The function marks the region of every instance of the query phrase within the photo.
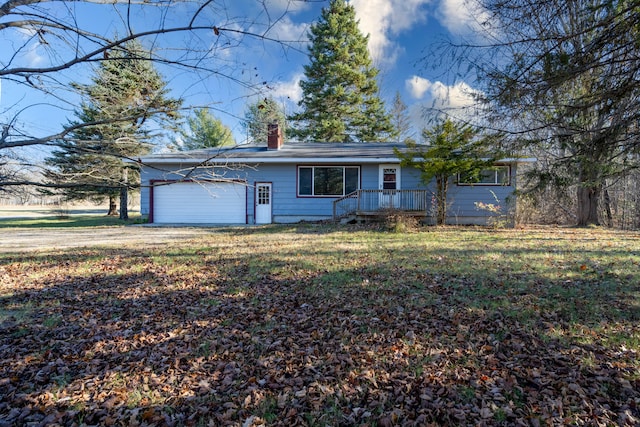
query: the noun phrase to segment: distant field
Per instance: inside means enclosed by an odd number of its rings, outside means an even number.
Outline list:
[[[26,227],[29,228],[58,228],[123,225],[133,222],[139,221],[140,216],[138,209],[133,209],[129,210],[129,221],[121,221],[117,216],[111,217],[106,216],[107,211],[106,207],[91,205],[74,205],[62,207],[54,206],[40,206],[0,205],[0,228]]]
[[[305,225],[198,229],[199,235],[177,236],[155,247],[138,242],[33,251],[10,250],[0,254],[0,425],[230,425],[386,426],[401,425],[639,425],[640,416],[640,234],[594,229],[520,229],[497,231],[479,228],[428,228],[402,235],[358,226]],[[119,227],[123,234],[135,229],[144,238],[145,227]],[[88,233],[111,229],[102,227],[81,229]],[[162,234],[176,229],[148,229]],[[48,230],[31,230],[35,238]]]
[[[67,206],[45,205],[4,205],[0,204],[0,220],[8,218],[37,218],[61,215],[106,215],[108,210],[106,206],[100,206],[92,204],[71,205]]]

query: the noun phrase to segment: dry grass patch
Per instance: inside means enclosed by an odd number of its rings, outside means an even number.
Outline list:
[[[327,226],[307,225],[221,230],[181,243],[144,250],[134,246],[0,255],[0,424],[194,425],[411,425],[444,424],[463,425],[572,424],[633,425],[639,423],[640,381],[638,358],[640,347],[640,236],[636,233],[568,229],[494,230],[467,228],[440,228],[406,234]]]

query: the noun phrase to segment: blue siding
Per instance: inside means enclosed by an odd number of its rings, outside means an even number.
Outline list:
[[[361,189],[378,189],[379,169],[377,164],[367,164],[361,166]]]
[[[401,189],[424,189],[425,185],[422,183],[419,170],[412,168],[402,168],[401,173]]]
[[[206,170],[195,171],[189,174],[190,179],[213,179],[216,175],[225,179],[241,180],[247,182],[247,209],[248,223],[254,223],[255,183],[260,182],[268,182],[272,184],[272,213],[275,222],[292,222],[305,219],[312,220],[331,218],[333,211],[333,202],[338,197],[297,197],[297,164],[271,163],[262,164],[249,168],[234,170],[233,167],[216,169],[214,174]],[[492,191],[500,199],[500,204],[504,207],[506,197],[512,195],[515,187],[515,165],[512,165],[512,186],[459,186],[452,182],[449,195],[451,222],[473,222],[478,218],[482,219],[489,213],[476,209],[475,202],[496,203]],[[190,165],[166,165],[143,167],[141,172],[142,186],[140,193],[141,200],[140,207],[142,215],[149,216],[150,204],[150,196],[149,183],[153,180],[174,180],[183,179],[184,175],[172,171],[189,170]],[[378,189],[379,171],[379,164],[365,164],[361,166],[361,189]],[[420,171],[410,168],[401,168],[401,189],[421,189],[425,187],[420,178]],[[311,165],[313,162],[302,162],[298,165]],[[473,219],[471,221],[463,221],[464,217]],[[426,188],[433,190],[433,183]]]
[[[510,208],[514,207],[513,195],[516,187],[516,164],[511,164],[511,181],[509,186],[499,185],[458,185],[454,178],[451,179],[447,196],[448,210],[448,223],[455,224],[481,224],[486,223],[486,219],[496,215],[486,210],[478,209],[475,203],[481,203],[499,205],[503,214],[507,214]],[[426,188],[435,194],[435,182],[432,180]],[[419,173],[416,169],[408,173],[417,172],[419,184],[414,188],[424,188],[419,179]],[[403,189],[412,188],[406,186],[403,181]]]

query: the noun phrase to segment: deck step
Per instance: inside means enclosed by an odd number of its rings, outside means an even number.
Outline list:
[[[340,219],[340,224],[343,225],[352,223],[356,222],[357,218],[355,214],[351,214]]]

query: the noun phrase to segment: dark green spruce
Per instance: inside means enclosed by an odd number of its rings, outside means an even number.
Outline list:
[[[56,144],[56,148],[45,162],[51,168],[46,174],[47,183],[58,186],[58,193],[67,201],[80,200],[109,201],[109,215],[117,215],[116,199],[120,199],[120,219],[128,219],[128,190],[139,187],[139,171],[135,164],[125,162],[126,159],[134,159],[151,151],[155,139],[159,137],[163,128],[170,128],[175,125],[181,100],[169,98],[165,82],[150,60],[150,54],[137,42],[130,42],[110,50],[107,60],[100,62],[90,84],[73,84],[84,99],[75,113],[75,118],[69,122],[66,128],[70,131],[67,139]]]
[[[320,19],[310,28],[309,63],[304,68],[305,77],[300,83],[303,95],[299,105],[301,111],[289,118],[291,126],[289,133],[291,137],[304,141],[329,142],[377,142],[394,140],[397,133],[380,97],[376,79],[379,71],[373,66],[367,49],[368,37],[362,34],[358,27],[354,7],[344,0],[331,0],[328,7],[323,8]]]

